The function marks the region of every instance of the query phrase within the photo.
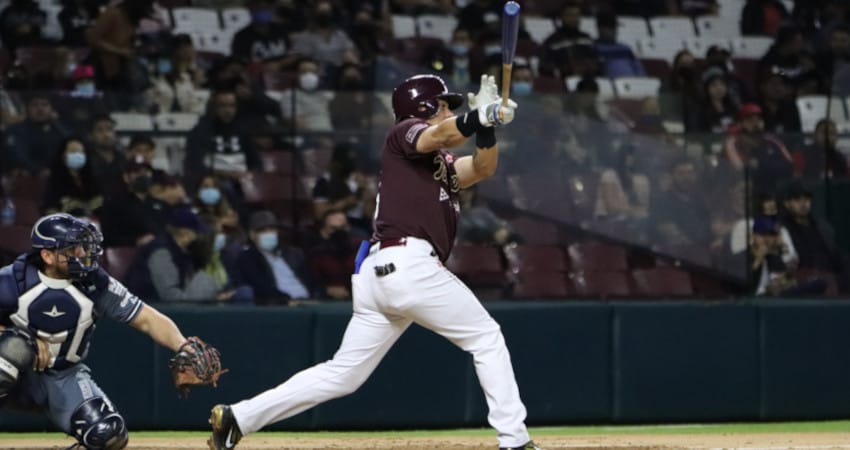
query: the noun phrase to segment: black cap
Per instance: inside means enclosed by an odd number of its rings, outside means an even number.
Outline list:
[[[799,182],[793,182],[786,188],[784,197],[787,201],[787,199],[795,199],[804,197],[811,198],[812,194],[811,190],[806,187],[803,183]]]

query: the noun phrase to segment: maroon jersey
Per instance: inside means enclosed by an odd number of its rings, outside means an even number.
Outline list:
[[[412,118],[401,121],[389,130],[381,150],[381,168],[378,198],[374,227],[373,242],[410,236],[425,239],[431,243],[441,260],[445,261],[448,257],[455,239],[460,208],[458,199],[459,181],[454,167],[455,155],[445,150],[424,154],[416,152],[416,143],[420,135],[429,125],[424,119]]]

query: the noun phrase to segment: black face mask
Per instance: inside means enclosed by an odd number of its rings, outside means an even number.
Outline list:
[[[329,240],[333,246],[337,253],[344,254],[348,252],[350,248],[350,243],[349,232],[346,230],[339,229],[330,234]]]
[[[332,22],[332,18],[330,14],[326,14],[324,13],[322,14],[318,14],[315,19],[316,23],[317,26],[321,28],[329,28]]]
[[[130,190],[135,193],[147,193],[152,183],[152,177],[148,175],[139,176],[132,181],[129,186]]]

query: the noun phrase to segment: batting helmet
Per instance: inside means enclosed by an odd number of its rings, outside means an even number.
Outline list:
[[[57,213],[45,216],[36,221],[31,231],[32,248],[37,249],[55,249],[59,250],[73,247],[81,246],[84,252],[84,256],[72,255],[67,255],[69,272],[73,276],[80,277],[99,268],[97,258],[103,253],[102,242],[102,233],[92,224],[65,213]]]
[[[392,107],[397,122],[410,117],[416,117],[426,119],[431,117],[439,111],[439,99],[447,102],[450,109],[455,109],[463,104],[463,98],[461,94],[449,92],[445,83],[440,77],[433,75],[416,75],[405,80],[394,89],[392,97]]]

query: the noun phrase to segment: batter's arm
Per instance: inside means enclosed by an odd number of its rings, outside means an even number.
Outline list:
[[[467,138],[462,135],[458,129],[456,123],[456,117],[453,116],[433,125],[428,126],[420,135],[416,143],[416,151],[419,153],[430,153],[442,149],[456,147],[466,142]]]
[[[140,311],[130,323],[132,327],[150,336],[154,341],[163,346],[177,352],[186,339],[173,321],[168,317],[161,313],[153,307],[143,303]]]
[[[493,145],[492,147],[482,148],[476,148],[473,154],[456,159],[455,168],[460,188],[467,188],[495,174],[498,164],[498,145]]]

